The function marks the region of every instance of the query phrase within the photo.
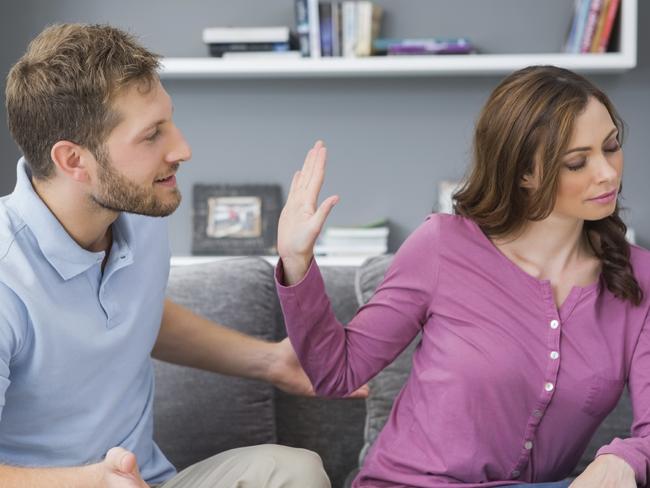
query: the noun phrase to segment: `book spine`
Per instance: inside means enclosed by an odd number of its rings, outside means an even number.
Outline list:
[[[329,57],[333,56],[332,27],[332,4],[328,2],[321,2],[319,5],[319,10],[321,49],[321,55],[324,57]]]
[[[315,58],[321,58],[320,41],[320,27],[318,7],[318,0],[307,0],[307,7],[309,23],[309,35],[310,57]]]
[[[309,57],[310,53],[309,32],[309,27],[307,5],[307,0],[295,0],[296,31],[298,35],[299,48],[302,56],[305,57]]]
[[[357,1],[357,23],[356,56],[359,57],[366,57],[370,55],[371,49],[371,34],[372,12],[372,4],[368,1]]]
[[[581,44],[585,29],[587,19],[589,11],[589,7],[591,3],[591,0],[581,0],[579,8],[576,14],[577,16],[575,36],[572,44],[571,53],[580,53]]]
[[[383,8],[377,5],[373,5],[372,12],[371,38],[370,47],[370,55],[374,54],[372,47],[374,45],[374,41],[379,37],[381,29],[381,24],[383,16]]]
[[[602,37],[602,33],[605,22],[607,15],[609,4],[611,0],[604,0],[601,7],[595,32],[590,46],[589,51],[593,53],[597,52],[600,41]]]
[[[602,53],[606,52],[609,42],[614,23],[616,18],[620,3],[620,0],[611,0],[607,14],[607,18],[604,25],[599,47],[598,52]]]
[[[211,56],[218,57],[222,56],[225,52],[282,52],[289,51],[290,47],[288,43],[216,43],[214,44],[209,44],[209,51]]]
[[[356,2],[347,0],[342,3],[342,22],[343,26],[342,33],[342,53],[344,57],[356,57],[357,28],[357,21],[356,16],[357,13]]]
[[[595,31],[600,11],[602,4],[602,0],[592,0],[590,6],[581,43],[580,53],[585,53],[589,52]]]
[[[332,22],[332,55],[338,57],[342,56],[341,49],[341,6],[340,2],[331,2]]]

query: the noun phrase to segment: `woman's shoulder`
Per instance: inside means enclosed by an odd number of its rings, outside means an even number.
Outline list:
[[[426,217],[425,221],[421,227],[447,241],[458,239],[476,239],[477,235],[482,232],[476,223],[472,220],[466,217],[454,214],[440,213],[432,213]]]

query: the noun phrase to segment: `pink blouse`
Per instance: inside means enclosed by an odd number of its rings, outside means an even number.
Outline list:
[[[413,487],[446,488],[452,483],[467,488],[559,480],[569,475],[578,461],[594,431],[616,404],[627,382],[632,400],[634,415],[631,438],[616,439],[597,452],[619,455],[633,467],[638,484],[645,486],[650,466],[650,297],[650,252],[632,245],[631,258],[635,274],[646,294],[640,307],[618,299],[599,283],[573,288],[559,310],[554,303],[550,282],[535,279],[502,255],[473,221],[457,216],[433,214],[403,243],[375,294],[344,329],[333,314],[318,267],[314,261],[302,282],[290,287],[282,286],[282,262],[277,266],[276,277],[287,330],[300,361],[320,396],[344,396],[361,386],[391,362],[420,331],[423,336],[414,354],[412,372],[394,403],[390,418],[373,446],[353,487]]]

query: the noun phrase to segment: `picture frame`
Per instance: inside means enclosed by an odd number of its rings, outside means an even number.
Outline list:
[[[277,226],[282,206],[281,185],[257,184],[195,184],[193,188],[193,220],[192,251],[193,255],[277,255]]]

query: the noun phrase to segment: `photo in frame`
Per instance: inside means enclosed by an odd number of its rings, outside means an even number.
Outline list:
[[[197,255],[277,255],[276,245],[278,220],[282,208],[281,185],[255,184],[234,185],[228,184],[195,184],[193,188],[193,225],[192,254]]]

